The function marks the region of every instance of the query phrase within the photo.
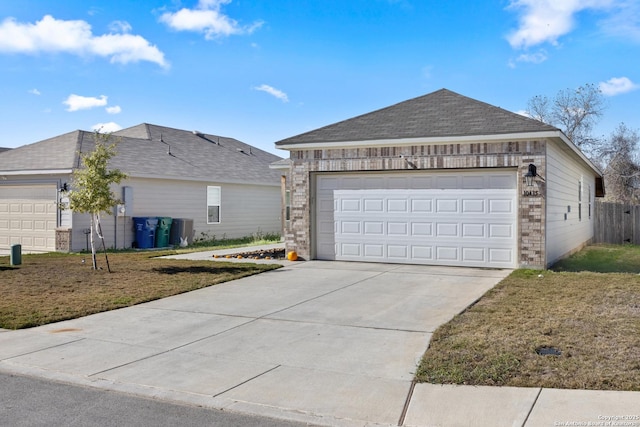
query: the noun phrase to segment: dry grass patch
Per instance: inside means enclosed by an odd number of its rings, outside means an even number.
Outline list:
[[[0,328],[15,329],[31,327],[129,306],[201,288],[281,267],[275,265],[156,259],[162,253],[112,253],[109,257],[112,273],[107,273],[104,257],[99,255],[99,264],[104,270],[91,270],[91,255],[63,254],[23,255],[23,264],[15,267],[9,266],[9,257],[0,257]]]
[[[606,274],[590,272],[577,273],[527,270],[517,270],[490,291],[475,305],[436,331],[419,367],[417,379],[422,382],[460,384],[614,390],[640,390],[640,277],[636,274]],[[558,349],[561,355],[540,355],[535,350]]]

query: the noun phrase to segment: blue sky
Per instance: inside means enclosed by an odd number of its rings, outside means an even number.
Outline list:
[[[78,129],[111,131],[145,122],[154,124],[233,137],[286,158],[288,153],[275,149],[273,142],[443,88],[516,112],[524,110],[529,99],[536,95],[554,96],[559,90],[572,89],[587,83],[598,85],[605,95],[608,108],[595,133],[607,136],[621,122],[640,130],[640,3],[636,0],[255,0],[67,0],[63,1],[7,0],[0,2],[0,146],[17,147]]]

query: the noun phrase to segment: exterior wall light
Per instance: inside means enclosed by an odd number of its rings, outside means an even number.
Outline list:
[[[526,184],[529,187],[533,186],[534,180],[534,178],[539,175],[537,175],[537,169],[535,165],[534,164],[530,164],[529,163],[527,172],[524,176]]]

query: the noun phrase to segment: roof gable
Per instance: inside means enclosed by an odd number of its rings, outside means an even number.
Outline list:
[[[61,135],[31,144],[26,145],[0,153],[0,171],[46,170],[54,170],[71,169],[74,165],[79,142],[82,132],[77,130],[72,132]]]
[[[557,131],[557,128],[489,104],[466,97],[446,89],[442,89],[426,95],[412,99],[378,110],[279,141],[276,145],[282,145],[329,142],[343,142],[396,139],[454,137]]]

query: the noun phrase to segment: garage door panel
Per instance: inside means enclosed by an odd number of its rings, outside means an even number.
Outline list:
[[[481,214],[485,212],[485,199],[462,199],[462,213],[467,214],[467,213],[471,214],[475,214],[479,213]]]
[[[389,259],[397,260],[401,259],[402,260],[409,260],[409,247],[405,245],[387,245],[387,255]]]
[[[459,200],[455,199],[436,199],[436,212],[440,214],[445,213],[445,214],[456,213],[458,212],[458,204]]]
[[[317,188],[332,187],[332,190],[319,190],[318,200],[333,200],[334,212],[317,211],[316,256],[322,259],[452,265],[471,265],[481,267],[515,267],[516,252],[516,172],[499,172],[490,176],[477,172],[466,178],[465,174],[435,173],[424,176],[390,177],[394,174],[377,174],[375,179],[362,179],[352,176],[347,180],[335,175],[331,177],[331,185],[323,184],[324,176],[319,174]],[[435,184],[436,188],[398,188],[400,181],[410,186]],[[324,221],[330,217],[336,234],[331,235]],[[356,181],[367,188],[356,188]],[[385,188],[370,188],[373,184]]]
[[[454,175],[450,175],[446,176],[436,176],[436,188],[443,189],[455,189],[459,188],[458,177]]]
[[[406,222],[389,222],[387,225],[387,234],[390,236],[409,236],[409,224]]]
[[[418,238],[429,237],[433,235],[433,223],[429,222],[412,222],[411,225],[412,235],[418,237]]]
[[[411,213],[429,213],[433,212],[433,200],[429,198],[429,199],[425,198],[423,199],[412,197],[411,200]]]
[[[376,212],[380,213],[384,212],[384,200],[381,198],[372,199],[368,198],[365,198],[363,202],[364,206],[364,211],[367,212]]]
[[[459,247],[436,246],[436,252],[437,260],[448,261],[459,261]]]
[[[512,224],[489,224],[489,238],[493,239],[500,238],[510,239],[514,237],[514,228]]]
[[[514,214],[514,200],[510,199],[490,199],[489,202],[489,213],[495,213]]]
[[[380,258],[380,259],[384,258],[384,245],[380,244],[364,244],[364,256],[368,258]]]
[[[340,243],[340,251],[343,256],[352,257],[358,257],[362,256],[362,246],[364,245],[357,243]]]
[[[340,230],[342,234],[355,234],[360,235],[361,233],[361,223],[357,221],[344,221],[340,223]]]
[[[404,198],[402,199],[387,199],[387,212],[392,213],[408,213],[408,200]]]
[[[462,258],[464,262],[484,263],[486,260],[486,253],[485,255],[486,250],[483,248],[470,248],[466,247],[462,249]]]
[[[485,187],[485,177],[481,175],[472,175],[470,176],[462,176],[462,183],[461,188],[466,189],[479,189]]]
[[[382,235],[384,234],[385,224],[383,221],[364,221],[364,233],[367,235]]]
[[[436,223],[436,237],[459,237],[459,223]]]
[[[489,249],[489,261],[493,263],[501,263],[510,264],[514,262],[513,255],[512,251],[507,250],[503,249]]]
[[[462,233],[463,237],[468,238],[486,238],[486,228],[485,224],[479,223],[463,223],[462,228],[463,232]]]
[[[423,246],[413,245],[411,249],[412,259],[419,261],[433,261],[433,246]]]
[[[46,251],[55,251],[55,232],[57,225],[57,187],[53,185],[0,185],[0,247],[6,249],[15,244],[21,244],[23,250]]]
[[[359,199],[352,199],[347,198],[340,200],[340,211],[343,212],[356,212],[360,213],[361,211],[361,200]]]

